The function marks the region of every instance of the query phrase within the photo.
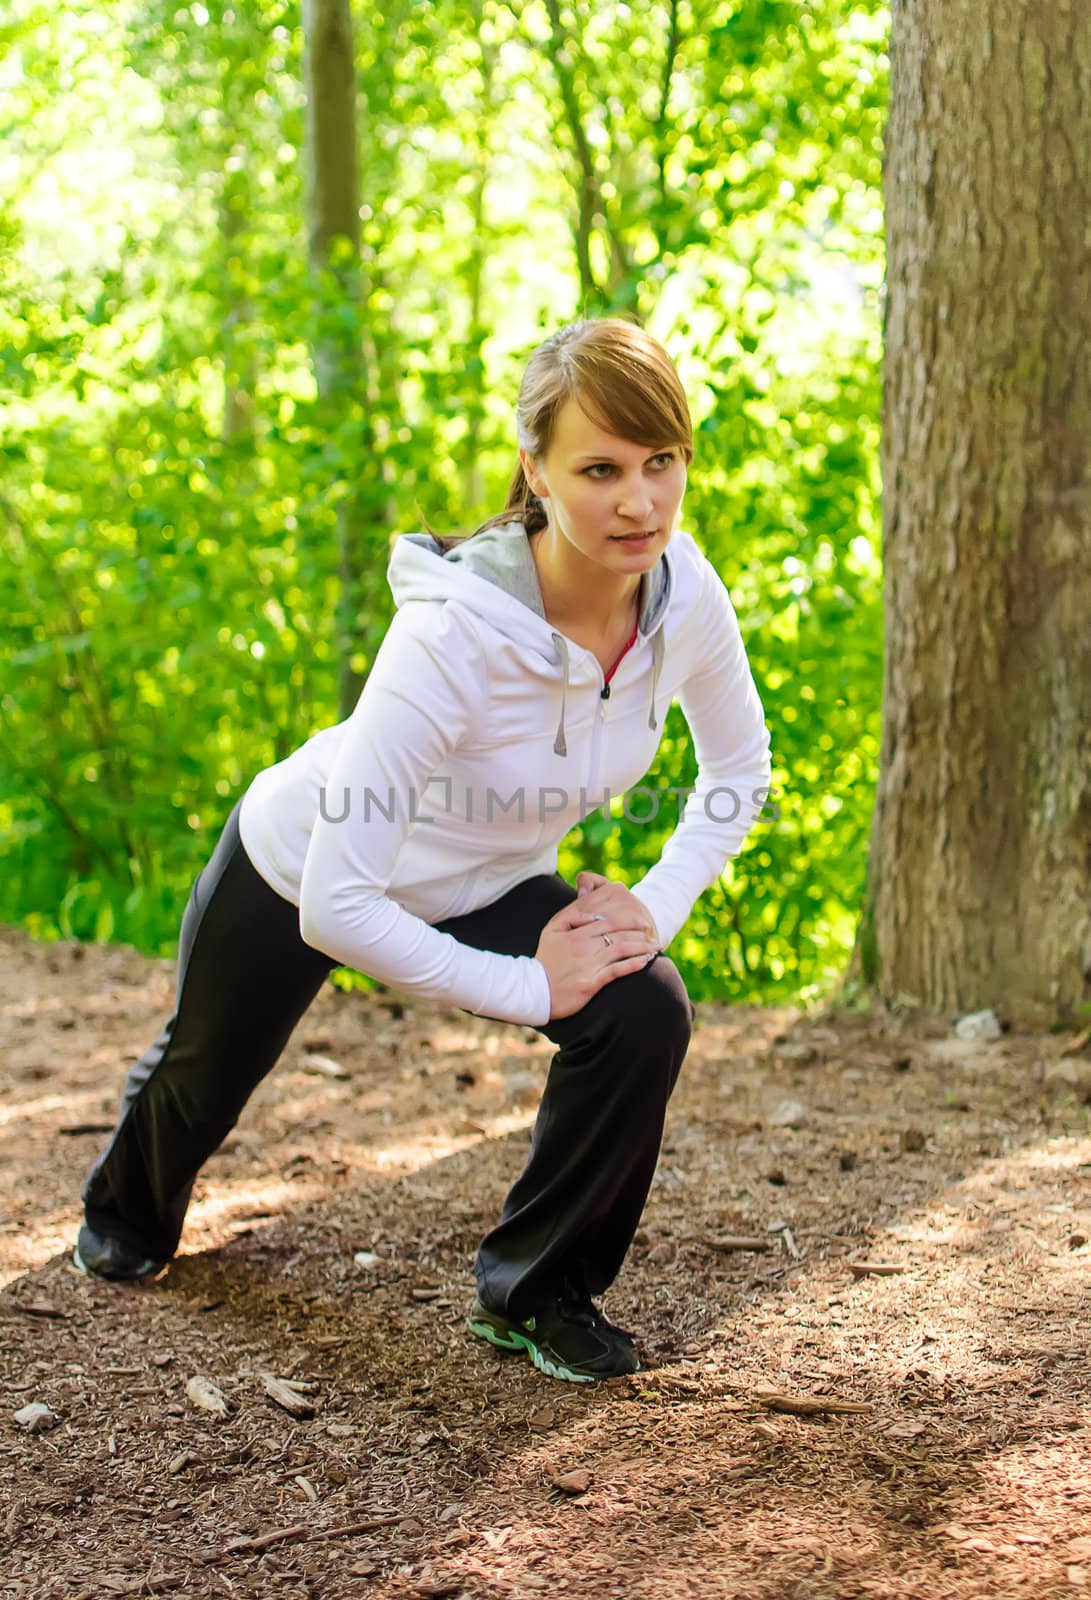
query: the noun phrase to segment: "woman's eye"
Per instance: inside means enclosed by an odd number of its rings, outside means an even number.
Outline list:
[[[596,481],[601,481],[616,471],[615,464],[602,462],[593,464],[584,469],[584,473]],[[666,471],[675,459],[675,452],[666,450],[649,459],[657,471]]]

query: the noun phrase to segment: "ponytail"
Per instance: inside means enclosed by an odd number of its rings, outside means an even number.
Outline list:
[[[503,510],[479,525],[468,534],[443,537],[428,529],[445,554],[479,533],[495,527],[502,527],[514,522],[521,522],[528,537],[547,526],[548,518],[542,501],[532,490],[526,477],[521,460],[517,460]]]
[[[496,518],[491,519],[481,526],[487,527],[514,520],[521,520],[528,536],[547,526],[547,514],[542,501],[532,490],[527,479],[521,460],[517,460],[503,512]]]

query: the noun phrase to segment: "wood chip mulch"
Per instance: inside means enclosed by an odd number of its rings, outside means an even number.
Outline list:
[[[551,1049],[533,1033],[392,996],[322,992],[275,1071],[200,1180],[179,1259],[153,1284],[117,1288],[83,1278],[69,1265],[81,1179],[111,1124],[123,1073],[170,1011],[174,967],[125,949],[41,944],[0,928],[0,1595],[9,1600],[108,1600],[117,1596],[531,1600],[540,1595],[757,1600],[1042,1600],[1091,1592],[1091,1040],[1011,1029],[990,1044],[958,1040],[952,1022],[904,1013],[702,1007],[650,1200],[631,1256],[604,1309],[637,1336],[645,1370],[603,1386],[561,1385],[466,1335],[473,1252],[521,1164]]]

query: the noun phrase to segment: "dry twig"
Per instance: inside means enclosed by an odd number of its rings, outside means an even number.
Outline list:
[[[818,1397],[792,1396],[769,1390],[755,1390],[752,1397],[769,1410],[802,1416],[868,1414],[873,1408],[869,1403],[845,1401],[830,1397]]]
[[[276,1544],[298,1539],[304,1542],[314,1542],[352,1536],[402,1522],[405,1514],[399,1513],[363,1521],[338,1525],[325,1529],[313,1529],[307,1524],[298,1524],[259,1536],[240,1538],[214,1550],[204,1552],[199,1558],[207,1565],[237,1555],[259,1552]]]

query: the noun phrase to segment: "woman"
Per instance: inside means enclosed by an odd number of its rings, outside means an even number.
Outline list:
[[[638,1369],[634,1342],[592,1303],[616,1278],[638,1224],[657,1161],[665,1111],[688,1044],[693,1011],[674,963],[660,953],[741,844],[768,791],[768,736],[731,604],[721,580],[689,536],[675,531],[693,445],[686,397],[666,351],[634,324],[605,318],[566,326],[532,355],[518,401],[519,462],[504,511],[463,541],[409,535],[397,540],[388,575],[398,608],[352,715],[257,776],[235,809],[187,904],[180,935],[177,1008],[162,1033],[128,1075],[118,1127],[89,1177],[75,1264],[98,1277],[132,1280],[156,1271],[175,1251],[196,1172],[227,1134],[334,965],[346,964],[411,993],[538,1029],[557,1045],[524,1170],[478,1252],[471,1331],[562,1379],[587,1382]],[[584,871],[573,888],[556,873],[558,841],[587,813],[637,782],[654,758],[667,708],[676,695],[692,730],[700,766],[696,785],[658,863],[631,889]]]

